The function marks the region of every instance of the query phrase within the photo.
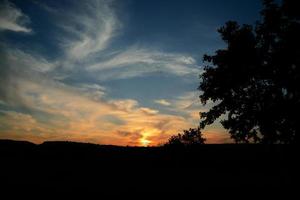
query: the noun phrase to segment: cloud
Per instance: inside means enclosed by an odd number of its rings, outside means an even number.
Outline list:
[[[135,100],[131,99],[124,99],[120,100],[114,100],[110,101],[110,102],[116,109],[128,112],[132,110],[137,108],[138,104],[139,103]]]
[[[86,96],[96,101],[99,100],[100,100],[106,95],[107,89],[107,88],[98,84],[90,84],[82,83],[80,84],[75,84],[74,87],[76,87]]]
[[[19,79],[32,79],[39,76],[42,82],[42,76],[50,76],[45,73],[53,71],[57,65],[54,63],[50,62],[42,57],[31,53],[27,53],[19,49],[13,49],[9,46],[0,44],[0,53],[1,57],[0,62],[1,67],[0,74],[0,99],[4,99],[6,101],[10,104],[16,106],[24,102],[19,101],[19,89],[17,89],[21,86],[17,83]]]
[[[167,100],[161,99],[156,101],[165,104],[171,103],[166,108],[177,112],[173,114],[164,114],[152,108],[143,106],[137,101],[133,99],[112,99],[108,98],[106,93],[108,89],[96,83],[81,83],[68,85],[56,80],[49,76],[49,72],[56,70],[56,65],[40,57],[17,50],[7,50],[1,63],[4,69],[9,68],[10,70],[1,81],[1,90],[0,101],[3,106],[16,108],[23,112],[15,111],[11,111],[11,114],[5,114],[0,121],[1,131],[1,137],[26,139],[35,142],[41,142],[45,140],[67,140],[120,145],[156,145],[165,142],[171,135],[179,133],[183,130],[197,125],[199,118],[198,114],[200,107],[197,107],[198,97],[196,92],[191,92],[171,100]],[[16,128],[14,119],[20,119],[25,124],[21,123]],[[121,135],[120,132],[128,132],[130,136]]]
[[[155,100],[154,102],[161,105],[166,106],[170,106],[171,104],[171,103],[164,99],[157,99],[159,100]]]
[[[199,97],[199,92],[195,90],[196,91],[193,91],[187,92],[182,95],[177,97],[173,103],[176,108],[182,110],[193,110],[197,109],[198,111],[201,110],[202,105],[201,104]]]
[[[185,116],[185,118],[191,125],[191,127],[197,127],[200,121],[201,112],[206,112],[218,102],[214,102],[210,101],[205,105],[202,105],[199,98],[199,93],[201,92],[194,91],[190,91],[192,92],[187,92],[184,94],[168,101],[172,102],[171,103],[171,105],[165,108],[171,111],[176,113],[181,116]],[[232,143],[233,141],[230,137],[228,133],[222,126],[220,123],[221,118],[211,125],[206,127],[202,132],[205,138],[207,139],[206,142],[210,144],[219,143]]]
[[[9,30],[9,31],[20,32],[28,33],[32,32],[32,30],[26,26],[30,21],[29,17],[26,15],[12,3],[8,1],[2,1],[4,2],[0,3],[0,31]]]
[[[8,47],[4,47],[6,51],[5,53],[6,55],[7,62],[10,66],[12,68],[20,70],[32,70],[38,72],[44,73],[52,71],[57,67],[57,63],[53,62],[51,62],[40,56],[36,54],[32,53],[27,53],[19,49],[12,49]]]
[[[39,73],[34,76],[29,78],[27,74],[14,74],[14,78],[10,80],[9,84],[5,84],[5,93],[9,93],[9,99],[0,97],[0,101],[19,109],[27,112],[13,111],[13,114],[3,116],[0,122],[0,126],[3,127],[0,132],[3,137],[9,135],[18,139],[24,131],[23,139],[38,142],[45,140],[69,140],[76,141],[93,142],[105,144],[128,145],[153,145],[163,142],[148,139],[162,134],[171,135],[178,132],[183,128],[191,125],[181,116],[163,114],[153,109],[141,106],[135,99],[105,99],[101,97],[96,99],[88,95],[91,91],[85,89],[90,88],[98,90],[103,88],[98,85],[83,85],[83,87],[66,85],[48,78]],[[135,133],[139,133],[140,137],[127,137],[117,134],[121,131]],[[16,119],[20,118],[26,124],[19,125],[16,130]],[[164,124],[160,124],[163,120]],[[9,91],[16,91],[12,93]]]
[[[186,92],[179,96],[175,97],[172,99],[165,100],[165,101],[169,103],[169,105],[164,108],[170,111],[175,112],[184,116],[188,119],[194,122],[196,126],[200,118],[199,113],[200,112],[206,110],[207,108],[202,105],[200,101],[198,92],[196,91],[189,91],[191,92]],[[160,100],[155,102],[159,103],[163,103],[164,104],[164,99]]]
[[[45,140],[67,140],[120,145],[156,145],[165,142],[171,135],[179,133],[184,129],[197,126],[199,119],[199,110],[204,109],[200,104],[197,92],[189,92],[172,100],[167,100],[161,99],[156,101],[166,104],[171,104],[165,108],[175,112],[172,114],[164,114],[152,108],[141,106],[138,101],[131,99],[109,99],[106,95],[107,88],[97,84],[78,84],[73,86],[67,85],[43,75],[41,72],[28,69],[29,73],[10,73],[9,82],[3,82],[4,88],[1,93],[0,100],[2,105],[13,105],[13,107],[25,110],[32,114],[13,112],[14,118],[7,114],[0,122],[0,126],[5,128],[0,131],[3,136],[8,136],[17,138],[21,137],[21,131],[25,132],[22,139],[26,139],[36,142],[41,142]],[[27,125],[20,125],[18,129],[14,128],[13,120],[18,118],[23,117]],[[224,135],[224,141],[227,141],[225,134],[214,137],[212,134],[208,134],[209,138],[209,142],[219,142]],[[40,120],[40,116],[36,113],[44,113],[44,122]],[[120,134],[120,132],[127,132],[129,136]],[[204,134],[208,131],[212,131],[209,128]]]
[[[63,30],[56,34],[61,47],[65,53],[64,57],[60,59],[60,65],[67,69],[71,70],[75,68],[91,76],[96,76],[100,81],[123,79],[142,76],[152,73],[168,73],[180,76],[194,75],[198,75],[200,70],[195,59],[189,55],[165,52],[151,47],[141,47],[133,43],[128,46],[122,47],[117,50],[110,46],[113,38],[122,33],[123,24],[119,16],[117,16],[116,3],[114,0],[91,0],[78,3],[73,1],[69,2],[68,9],[64,10],[57,8],[53,8],[44,3],[40,5],[51,14],[55,18],[56,26]],[[66,77],[63,74],[59,77]]]
[[[68,58],[72,61],[80,61],[87,58],[93,54],[98,53],[106,49],[109,43],[113,37],[117,34],[117,30],[121,27],[121,25],[115,14],[113,9],[111,8],[113,1],[105,0],[91,0],[78,3],[73,3],[71,7],[70,11],[65,11],[59,15],[60,21],[57,25],[65,31],[66,35],[61,35],[63,36],[60,40]]]
[[[146,114],[149,115],[154,115],[159,113],[159,111],[158,110],[154,110],[149,108],[143,107],[141,107],[140,110]]]
[[[5,126],[9,126],[13,127],[14,130],[21,130],[27,132],[33,130],[37,123],[36,121],[31,115],[25,114],[20,113],[12,111],[1,111],[0,109],[1,121],[6,121],[1,123],[2,127],[0,128],[4,128]],[[16,123],[17,122],[19,123]]]
[[[234,143],[234,140],[230,138],[229,134],[223,129],[219,129],[211,127],[212,128],[207,128],[203,135],[207,139],[207,143],[210,144],[217,144],[230,143]]]
[[[123,79],[142,76],[152,73],[168,73],[180,76],[191,75],[198,75],[199,71],[197,68],[196,60],[190,56],[176,53],[167,53],[162,51],[139,47],[138,45],[132,45],[121,50],[115,51],[111,49],[110,44],[113,38],[122,32],[122,24],[116,13],[113,0],[91,0],[78,3],[78,2],[69,1],[68,10],[57,7],[53,8],[46,4],[38,3],[41,7],[50,13],[50,19],[55,21],[55,25],[59,28],[54,35],[59,43],[59,47],[64,53],[61,57],[57,57],[55,61],[51,63],[36,54],[27,54],[21,51],[14,51],[10,53],[21,61],[25,61],[28,66],[31,62],[33,68],[42,72],[54,71],[55,79],[59,80],[63,80],[73,75],[73,69],[75,68],[88,76],[95,77],[100,81]],[[34,63],[35,60],[39,60],[39,63]]]
[[[114,79],[135,77],[144,75],[148,73],[158,72],[169,73],[181,76],[199,73],[196,63],[195,59],[190,56],[172,53],[167,53],[155,50],[151,50],[144,48],[140,48],[136,46],[132,46],[125,50],[117,53],[110,58],[106,60],[98,62],[87,67],[87,70],[94,73],[99,72],[103,74],[103,78],[108,77]]]

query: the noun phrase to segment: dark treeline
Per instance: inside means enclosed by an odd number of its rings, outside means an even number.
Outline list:
[[[82,191],[87,192],[95,192],[118,195],[122,194],[147,193],[194,194],[203,193],[217,190],[231,192],[231,191],[244,192],[251,190],[272,194],[276,191],[281,193],[293,189],[297,167],[295,146],[275,145],[259,145],[249,144],[233,145],[229,144],[219,145],[166,146],[162,147],[123,147],[67,142],[48,142],[38,145],[27,142],[0,140],[0,168],[1,172],[0,180],[3,190],[24,190],[33,192],[37,190],[47,192],[51,191],[68,192]]]
[[[294,150],[295,146],[276,145],[266,145],[244,144],[235,145],[233,144],[212,144],[200,145],[178,146],[167,145],[160,147],[127,147],[108,145],[102,145],[87,143],[56,141],[51,141],[40,144],[36,144],[24,141],[4,140],[0,140],[0,154],[2,159],[25,159],[89,159],[105,159],[106,154],[108,159],[114,159],[114,156],[128,156],[128,159],[140,160],[157,159],[166,159],[167,162],[171,161],[173,155],[177,158],[188,160],[199,153],[201,157],[198,161],[205,160],[215,160],[216,162],[230,159],[241,161],[242,160],[261,160],[261,162],[269,160],[278,160],[292,157],[292,153],[291,150]],[[197,164],[197,159],[189,161]]]

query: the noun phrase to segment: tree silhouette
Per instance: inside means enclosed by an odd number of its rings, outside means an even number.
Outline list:
[[[300,16],[299,7],[295,0],[283,0],[281,5],[276,4],[273,0],[264,0],[264,8],[261,12],[262,18],[255,26],[247,25],[240,25],[236,22],[230,21],[218,30],[223,40],[227,44],[227,48],[216,51],[215,55],[205,55],[203,59],[207,64],[204,69],[204,73],[200,75],[200,83],[199,90],[203,92],[200,97],[202,103],[205,104],[211,99],[216,104],[207,112],[201,113],[200,129],[203,129],[207,125],[211,124],[223,114],[226,118],[221,122],[224,128],[228,129],[231,136],[236,142],[287,143],[294,143],[298,140],[296,134],[299,130],[300,121],[299,118],[299,90],[300,34]]]
[[[184,129],[183,134],[180,134],[173,136],[172,135],[166,144],[168,146],[188,146],[195,145],[204,144],[205,140],[202,136],[202,134],[200,130],[200,128],[190,128],[189,130],[185,130]]]

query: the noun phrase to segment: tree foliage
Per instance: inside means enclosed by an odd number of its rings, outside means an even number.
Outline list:
[[[236,142],[286,143],[295,143],[297,139],[296,133],[299,131],[300,120],[299,119],[299,92],[300,80],[299,76],[300,48],[300,10],[296,0],[283,0],[281,5],[276,4],[273,0],[264,0],[264,8],[261,13],[262,16],[261,21],[257,22],[255,26],[249,25],[240,25],[236,22],[230,21],[224,26],[218,30],[227,47],[216,51],[214,55],[205,55],[204,60],[207,64],[204,69],[204,73],[199,76],[201,80],[199,90],[203,92],[200,97],[202,103],[205,104],[211,99],[216,104],[207,112],[201,113],[200,129],[212,123],[224,114],[225,118],[221,123],[228,131]]]
[[[188,130],[184,130],[182,134],[175,135],[170,137],[169,141],[165,144],[168,146],[190,146],[195,145],[204,144],[205,140],[202,135],[200,128],[191,128]]]

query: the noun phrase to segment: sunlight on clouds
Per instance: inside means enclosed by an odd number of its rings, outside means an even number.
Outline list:
[[[1,3],[0,1],[0,31],[3,30],[7,30],[16,32],[20,32],[29,33],[33,31],[25,25],[30,22],[30,20],[27,15],[25,15],[22,11],[17,8],[16,8],[14,4],[9,2],[10,1],[4,1]]]
[[[1,119],[1,128],[3,129],[6,127],[11,127],[12,129],[17,131],[20,130],[27,132],[33,130],[35,127],[37,123],[36,121],[31,115],[25,114],[20,113],[12,111],[0,111]],[[16,123],[17,122],[19,123]]]
[[[207,143],[210,144],[234,143],[234,140],[229,137],[227,132],[222,129],[212,128],[214,127],[208,127],[210,128],[206,128],[206,129],[203,133],[204,137],[207,139]]]
[[[158,110],[154,110],[149,108],[143,107],[139,108],[139,109],[146,114],[150,115],[154,115],[159,113],[159,111]]]
[[[166,106],[170,106],[171,104],[171,103],[164,99],[158,99],[160,100],[155,100],[154,102],[161,105]]]
[[[39,122],[31,115],[19,113],[14,113],[14,119],[11,115],[4,117],[10,120],[1,120],[0,125],[7,128],[0,131],[14,131],[17,117],[20,116],[31,122],[17,128],[19,133],[22,129],[27,132],[33,130],[37,127],[41,127],[31,134],[31,140],[35,137],[34,141],[39,141],[39,134],[35,133],[36,131],[45,136],[45,133],[49,139],[53,138],[61,140],[87,141],[111,144],[126,145],[130,144],[137,145],[143,145],[148,140],[147,144],[155,145],[163,141],[152,141],[147,138],[164,134],[170,135],[176,133],[181,129],[190,125],[185,119],[178,116],[159,114],[159,112],[150,108],[140,107],[138,102],[130,99],[122,100],[110,100],[106,101],[99,99],[96,101],[84,95],[80,95],[81,90],[47,80],[37,82],[30,80],[26,80],[19,78],[16,83],[19,91],[19,101],[28,109],[38,111],[52,116],[52,121],[47,123]],[[117,125],[108,120],[102,118],[108,115],[115,116],[115,118],[125,122]],[[124,130],[129,134],[122,136],[117,133]]]
[[[177,111],[181,110],[191,117],[183,117],[177,114],[173,115],[160,113],[159,111],[149,108],[140,106],[136,100],[130,99],[116,99],[104,100],[101,95],[98,99],[92,98],[91,94],[94,90],[84,90],[87,88],[100,89],[105,97],[105,90],[102,86],[96,85],[83,85],[83,88],[76,88],[46,79],[36,78],[29,80],[22,77],[18,77],[13,80],[14,84],[8,85],[6,89],[11,90],[13,85],[17,85],[18,91],[18,98],[14,97],[7,102],[3,99],[4,104],[14,103],[13,99],[17,99],[16,105],[32,111],[32,115],[18,112],[7,112],[1,111],[0,130],[0,137],[5,138],[20,138],[36,142],[41,142],[45,140],[67,140],[100,143],[104,144],[127,145],[142,146],[157,145],[165,142],[171,136],[196,125],[199,117],[192,113],[198,113],[199,110],[188,105],[193,101],[192,95],[179,98],[178,102],[174,102]],[[209,142],[218,142],[226,139],[225,135],[207,134]],[[39,116],[35,114],[36,112],[43,113],[51,117],[45,122],[39,120]]]
[[[150,145],[148,144],[152,144],[150,143],[152,142],[144,138],[142,138],[141,137],[140,142],[142,145],[142,146],[146,146],[146,147]]]
[[[161,142],[163,142],[158,140],[153,140],[153,136],[157,136],[161,134],[161,131],[157,129],[148,129],[150,130],[143,131],[142,134],[142,139],[141,137],[140,142],[142,145],[143,146],[157,145]]]
[[[31,115],[27,114],[20,113],[13,111],[1,111],[0,109],[0,139],[10,139],[27,140],[35,142],[42,142],[45,140],[51,139],[47,133],[51,132],[51,130],[46,128],[46,127],[41,126]]]

